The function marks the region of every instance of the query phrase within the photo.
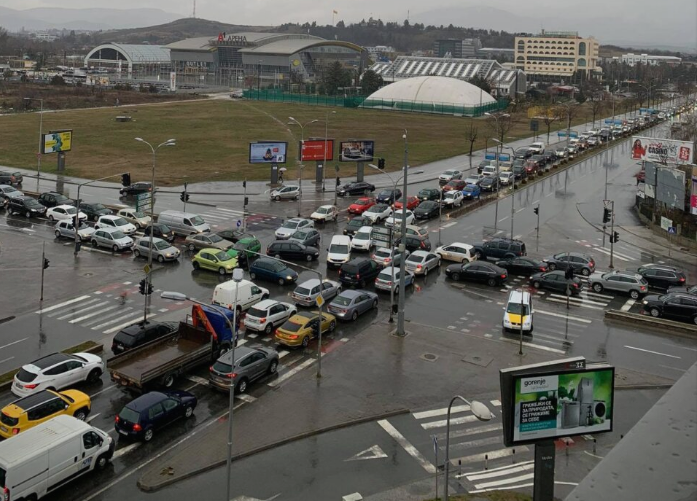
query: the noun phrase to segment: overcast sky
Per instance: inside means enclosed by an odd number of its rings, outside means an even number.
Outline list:
[[[553,2],[549,0],[488,0],[484,3],[480,0],[380,0],[235,0],[196,0],[197,17],[237,24],[275,25],[287,22],[316,21],[320,24],[331,24],[333,10],[339,11],[334,20],[353,22],[372,17],[384,20],[401,22],[409,16],[410,21],[428,24],[458,24],[468,26],[467,19],[488,24],[487,28],[514,30],[510,25],[516,22],[516,16],[522,19],[521,31],[530,31],[545,28],[551,30],[578,30],[583,35],[593,35],[601,39],[621,39],[663,41],[668,44],[682,41],[681,45],[693,47],[697,44],[697,0],[582,0],[578,2]],[[21,9],[36,7],[91,8],[97,7],[120,8],[153,7],[184,16],[191,16],[194,0],[121,0],[117,2],[102,0],[62,0],[57,3],[52,0],[0,0],[0,6]],[[469,9],[479,9],[479,14],[465,11]],[[506,12],[497,13],[496,8]]]

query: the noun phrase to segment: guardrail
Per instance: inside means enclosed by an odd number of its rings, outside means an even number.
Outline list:
[[[657,318],[647,315],[626,312],[618,310],[606,310],[604,319],[624,323],[639,324],[645,327],[653,327],[659,329],[663,332],[667,332],[674,335],[691,338],[697,337],[697,325],[670,320],[662,318]]]

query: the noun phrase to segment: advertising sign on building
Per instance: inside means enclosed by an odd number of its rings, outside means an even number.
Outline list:
[[[45,154],[70,151],[72,146],[72,130],[64,130],[62,131],[54,131],[44,134],[42,140],[42,153]]]
[[[333,160],[334,140],[332,139],[310,139],[299,142],[300,160],[303,161],[329,161]]]
[[[264,141],[259,142],[254,142],[250,143],[249,154],[249,164],[281,164],[286,162],[287,148],[287,142]]]
[[[632,147],[631,151],[632,159],[637,160],[673,164],[683,164],[692,163],[694,155],[693,150],[694,144],[689,142],[657,138],[642,137],[634,136],[632,139]]]
[[[374,156],[374,141],[370,140],[350,140],[352,141],[340,142],[340,161],[345,162],[361,162],[372,161]]]

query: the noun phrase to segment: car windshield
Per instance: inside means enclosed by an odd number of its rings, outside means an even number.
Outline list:
[[[65,208],[66,212],[67,213],[73,215],[77,213],[77,209],[73,207],[69,207],[71,208]]]
[[[146,217],[146,214],[144,212],[140,211],[135,211],[133,214],[138,218],[142,218]]]
[[[285,323],[284,323],[282,327],[283,330],[291,332],[296,332],[300,330],[303,326],[304,325],[300,324],[290,321],[289,321]]]
[[[454,173],[454,171],[448,170],[446,171],[445,171],[444,175],[453,175]]]
[[[306,231],[297,231],[293,234],[293,238],[303,240],[307,238],[308,234],[308,232]]]
[[[365,205],[369,203],[369,201],[365,200],[359,200],[355,203],[358,205]]]
[[[320,214],[327,214],[331,211],[330,210],[329,208],[321,207],[316,211]]]
[[[374,255],[380,258],[390,257],[392,253],[390,249],[379,248],[381,249],[376,250],[375,254]]]
[[[307,296],[311,294],[311,290],[307,288],[299,286],[298,286],[295,290],[294,292],[299,295],[302,295]]]
[[[522,309],[524,315],[529,315],[529,308],[527,304],[523,304],[510,302],[509,301],[508,306],[506,312],[519,315]]]
[[[470,192],[475,191],[475,187],[471,185],[467,185],[464,189],[463,191],[467,191]]]
[[[121,218],[117,218],[113,219],[115,225],[118,226],[124,226],[130,224],[125,219]]]
[[[379,195],[381,197],[389,197],[392,195],[392,191],[390,190],[383,190],[385,191],[381,191]]]
[[[294,221],[288,221],[282,225],[283,228],[294,229],[296,229],[299,223]]]
[[[157,241],[159,242],[155,242],[154,245],[157,250],[164,250],[169,248],[170,246],[171,245],[167,242],[163,241]]]
[[[211,242],[216,243],[220,242],[224,240],[223,238],[216,234],[213,234],[209,236],[209,238]]]
[[[218,359],[213,366],[213,370],[223,374],[227,374],[231,372],[232,366],[231,368],[231,364],[223,362],[219,360]]]
[[[351,304],[351,299],[346,297],[338,296],[334,299],[333,303],[340,306],[347,306]]]
[[[386,206],[384,205],[375,205],[373,206],[367,210],[367,212],[374,213],[376,213],[384,211],[386,208]]]
[[[19,381],[26,382],[30,382],[34,380],[37,376],[37,374],[28,371],[22,368],[19,371],[16,375],[16,377]]]
[[[170,232],[171,231],[169,227],[163,224],[159,225],[155,225],[159,227],[161,233],[166,234]]]
[[[190,218],[190,222],[191,222],[193,226],[196,226],[205,224],[205,221],[199,216],[197,215]]]
[[[456,197],[458,192],[456,191],[452,191],[445,194],[445,198],[454,198]]]
[[[347,254],[349,250],[348,245],[338,244],[332,244],[329,249],[329,253],[338,254]]]
[[[369,240],[370,238],[370,232],[357,232],[354,237],[354,240]]]
[[[5,186],[2,191],[6,193],[16,192],[19,191],[10,186]]]
[[[213,255],[220,261],[225,261],[231,259],[229,255],[223,251],[220,251]]]
[[[121,231],[113,231],[115,232],[111,232],[111,235],[114,240],[122,239],[126,237],[126,235]]]
[[[83,221],[81,219],[79,227],[80,230],[86,229],[90,229],[92,227],[88,225]]]

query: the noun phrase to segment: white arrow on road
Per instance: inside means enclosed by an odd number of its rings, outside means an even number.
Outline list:
[[[389,456],[378,446],[380,445],[375,445],[357,454],[350,458],[345,460],[346,461],[373,459],[385,458]]]

